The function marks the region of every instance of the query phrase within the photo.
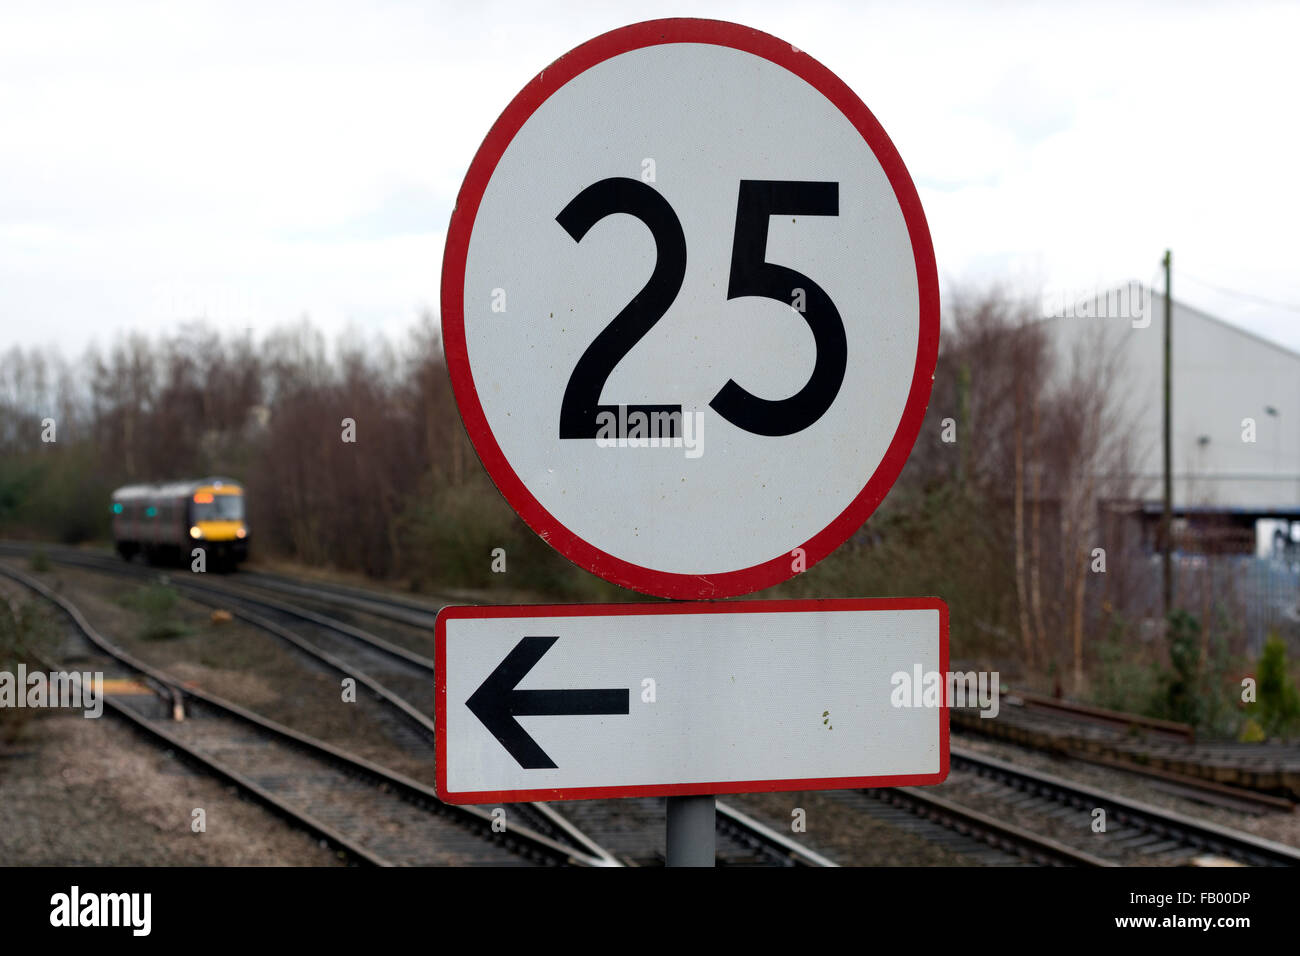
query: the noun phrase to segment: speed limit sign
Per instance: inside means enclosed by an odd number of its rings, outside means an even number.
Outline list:
[[[573,562],[611,581],[649,594],[682,599],[718,598],[746,593],[780,582],[825,557],[859,527],[892,487],[917,436],[929,397],[938,349],[939,301],[933,249],[919,198],[899,155],[873,115],[841,79],[793,45],[750,28],[717,21],[674,19],[635,24],[590,40],[546,68],[515,97],[489,132],[467,174],[450,224],[441,278],[444,347],[458,405],[476,451],[502,494],[534,531]]]

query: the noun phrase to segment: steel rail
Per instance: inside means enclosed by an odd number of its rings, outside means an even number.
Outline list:
[[[836,867],[840,865],[766,825],[718,798],[715,802],[720,828],[732,829],[734,838],[754,842],[755,846],[787,861],[791,866]]]

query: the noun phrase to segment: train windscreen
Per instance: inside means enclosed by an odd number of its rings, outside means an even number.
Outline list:
[[[192,505],[192,520],[196,522],[201,521],[226,520],[244,520],[244,503],[242,495],[222,495],[200,494],[195,496]]]

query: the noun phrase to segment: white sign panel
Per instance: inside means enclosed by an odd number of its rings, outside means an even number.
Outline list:
[[[927,784],[944,780],[948,766],[948,722],[943,700],[896,693],[903,677],[908,685],[947,671],[947,608],[938,599],[856,600],[444,608],[436,626],[437,791],[448,802],[475,803]]]
[[[488,135],[467,175],[447,237],[442,294],[445,349],[458,404],[479,457],[508,501],[544,539],[578,564],[617,583],[670,598],[714,598],[742,594],[785,580],[829,554],[871,514],[903,467],[925,414],[938,347],[938,293],[933,251],[918,197],[898,154],[868,109],[840,79],[803,52],[759,31],[715,21],[670,20],[631,26],[593,40],[548,67],[513,101]]]

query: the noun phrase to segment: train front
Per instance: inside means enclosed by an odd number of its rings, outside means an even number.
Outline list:
[[[211,558],[222,564],[234,564],[247,559],[249,534],[245,516],[244,490],[239,484],[215,481],[210,484],[196,488],[189,500],[189,535],[194,542],[203,546]]]

